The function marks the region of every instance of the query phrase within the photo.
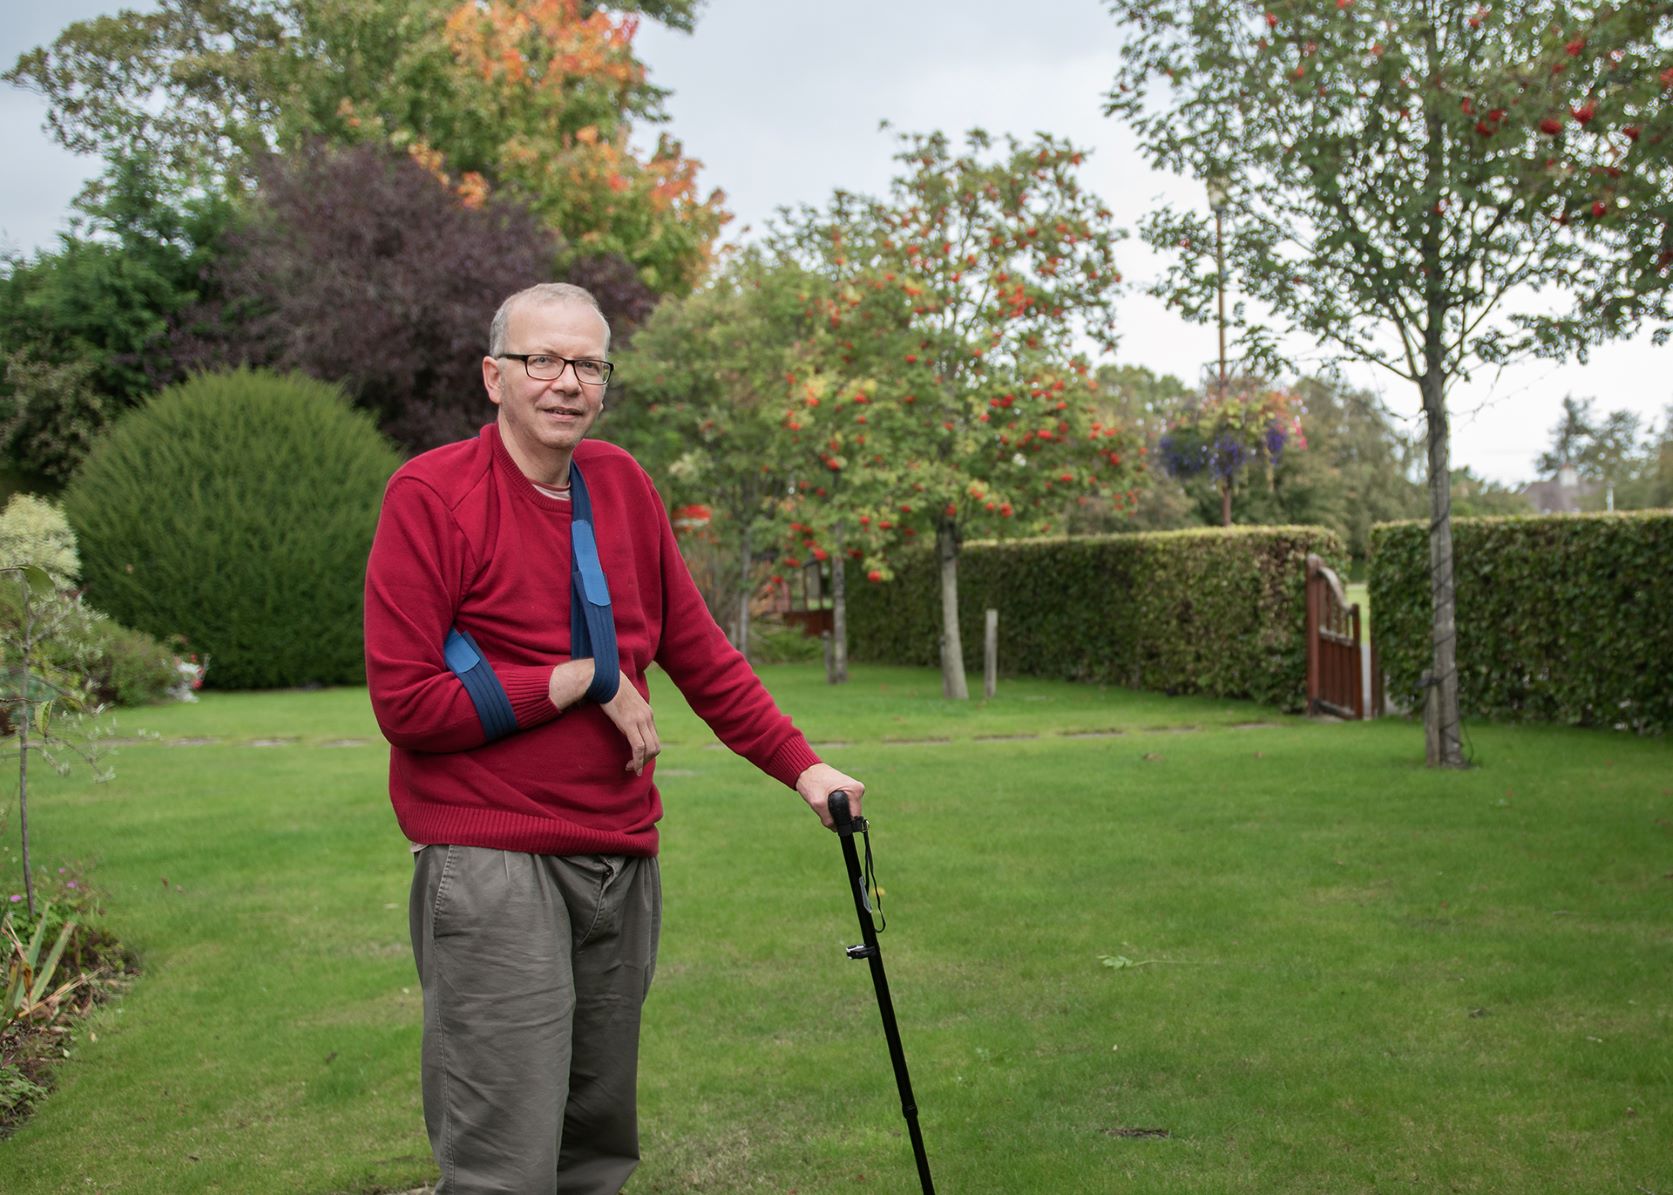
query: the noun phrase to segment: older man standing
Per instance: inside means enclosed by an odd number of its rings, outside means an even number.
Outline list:
[[[864,785],[821,762],[711,618],[681,559],[665,510],[648,476],[624,450],[584,438],[600,412],[610,375],[608,325],[592,296],[578,287],[548,283],[509,297],[494,318],[482,377],[498,417],[476,437],[412,459],[390,480],[368,566],[365,607],[367,668],[373,709],[391,746],[390,793],[398,821],[416,853],[409,922],[424,995],[423,1090],[426,1125],[442,1177],[437,1194],[602,1195],[619,1191],[637,1162],[636,1075],[640,1009],[654,970],[660,918],[655,757],[660,749],[645,673],[654,660],[726,745],[797,792],[828,827],[830,794],[845,789],[858,807]]]

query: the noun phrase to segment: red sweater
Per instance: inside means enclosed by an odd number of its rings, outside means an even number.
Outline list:
[[[651,764],[637,777],[625,767],[630,755],[625,739],[597,705],[584,701],[559,714],[547,697],[551,669],[570,658],[570,503],[542,495],[518,469],[491,423],[477,437],[421,454],[399,469],[388,485],[368,566],[365,600],[365,644],[371,705],[391,749],[390,793],[400,827],[413,842],[483,846],[538,854],[655,854],[661,806]],[[680,556],[663,504],[647,475],[625,451],[601,441],[583,441],[575,453],[588,487],[601,559],[610,589],[622,671],[648,699],[646,669],[655,660],[724,744],[788,786],[818,758],[711,617]],[[445,665],[442,643],[453,625],[473,636],[509,696],[519,729],[489,744],[464,686]]]

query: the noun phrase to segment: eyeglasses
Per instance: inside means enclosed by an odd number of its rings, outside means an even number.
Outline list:
[[[531,380],[554,381],[562,377],[565,366],[573,366],[577,380],[583,384],[600,385],[607,384],[613,372],[613,363],[606,360],[596,359],[570,359],[552,354],[524,354],[502,353],[498,355],[504,359],[522,361]]]

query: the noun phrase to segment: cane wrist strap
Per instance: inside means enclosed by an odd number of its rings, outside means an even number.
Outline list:
[[[578,467],[571,461],[572,547],[571,586],[572,659],[594,658],[594,675],[585,696],[597,703],[607,703],[616,696],[620,679],[619,657],[609,590],[598,552],[589,497]],[[444,655],[448,668],[460,679],[474,706],[489,742],[516,731],[516,717],[504,688],[471,635],[454,627],[444,642]]]

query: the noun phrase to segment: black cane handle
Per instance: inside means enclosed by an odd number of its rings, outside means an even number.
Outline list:
[[[856,832],[863,833],[868,830],[868,823],[864,817],[854,818],[851,813],[849,796],[844,790],[836,790],[828,797],[828,808],[831,815],[835,831],[844,838],[851,838]]]

